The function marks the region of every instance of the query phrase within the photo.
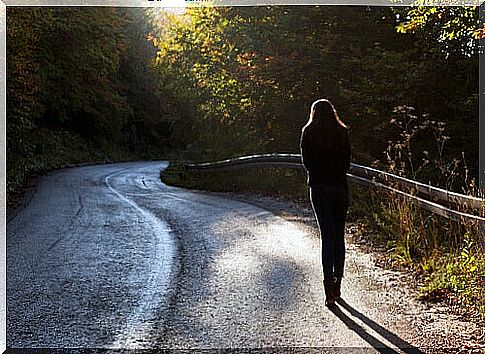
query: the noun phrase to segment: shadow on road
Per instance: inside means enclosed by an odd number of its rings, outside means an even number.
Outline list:
[[[391,354],[402,352],[412,354],[423,354],[423,352],[409,343],[400,338],[395,334],[389,331],[377,323],[356,310],[342,299],[337,302],[340,305],[353,316],[359,319],[376,332],[399,349],[399,351],[397,351],[370,334],[361,326],[348,316],[337,306],[329,308],[346,326],[360,336],[364,340],[375,348],[380,353]]]

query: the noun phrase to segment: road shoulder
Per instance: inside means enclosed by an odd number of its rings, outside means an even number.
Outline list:
[[[396,284],[404,289],[409,298],[405,303],[411,303],[413,308],[403,311],[397,311],[403,316],[408,317],[408,322],[412,323],[417,334],[413,341],[426,351],[432,353],[455,352],[478,353],[485,349],[483,344],[485,337],[485,327],[483,322],[476,318],[469,318],[458,313],[450,306],[442,302],[418,301],[419,283],[416,276],[410,271],[392,269],[391,262],[385,261],[389,258],[383,250],[368,244],[359,232],[356,224],[348,222],[346,230],[347,253],[356,253],[367,256],[369,261],[374,268],[387,276],[382,284],[386,289]],[[310,203],[306,200],[291,200],[284,197],[257,193],[207,192],[202,193],[217,195],[255,205],[298,225],[306,230],[312,237],[319,238],[317,226]]]

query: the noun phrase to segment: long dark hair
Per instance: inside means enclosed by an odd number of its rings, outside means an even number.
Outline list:
[[[348,138],[347,132],[348,128],[341,120],[331,102],[325,98],[314,101],[311,107],[309,120],[302,130],[311,132],[311,135],[318,139],[322,144],[324,148],[331,149],[337,148],[345,144]]]

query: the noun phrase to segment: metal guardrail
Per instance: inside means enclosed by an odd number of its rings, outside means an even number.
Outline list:
[[[425,195],[436,201],[444,202],[448,204],[453,204],[458,205],[467,209],[474,209],[478,210],[483,208],[485,204],[484,199],[461,194],[436,187],[389,173],[372,168],[352,163],[350,170],[354,174],[374,180],[378,180],[385,183],[389,183],[397,185],[408,190],[412,190],[420,194]]]
[[[395,175],[372,168],[352,163],[347,176],[349,180],[363,185],[375,187],[397,194],[414,201],[421,207],[446,218],[462,220],[466,219],[485,222],[484,212],[485,208],[485,199],[460,194]],[[214,162],[196,163],[189,163],[183,164],[187,170],[198,171],[221,169],[236,169],[248,167],[280,167],[302,169],[301,155],[295,154],[274,153],[243,156]],[[450,206],[458,207],[466,212],[451,209]],[[470,210],[480,215],[469,214]]]

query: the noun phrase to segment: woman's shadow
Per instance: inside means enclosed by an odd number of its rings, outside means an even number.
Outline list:
[[[423,352],[409,343],[399,337],[395,334],[389,331],[374,321],[370,319],[355,309],[342,299],[337,300],[338,304],[353,316],[359,319],[376,332],[400,350],[398,351],[390,347],[375,337],[370,334],[361,326],[348,316],[336,305],[329,307],[330,310],[350,329],[360,336],[364,340],[377,350],[380,353],[398,353],[400,352],[416,354],[422,354]]]

